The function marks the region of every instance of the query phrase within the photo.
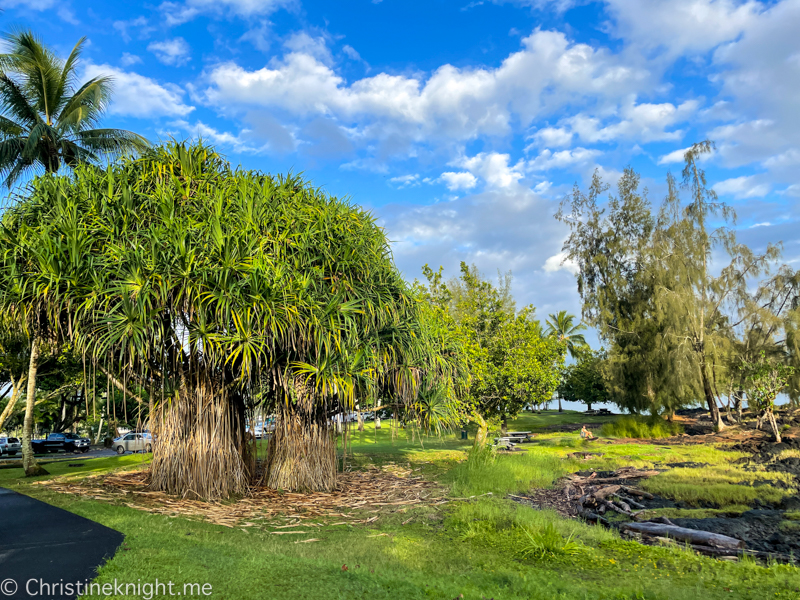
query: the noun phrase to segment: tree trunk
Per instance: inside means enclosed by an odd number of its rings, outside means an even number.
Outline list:
[[[322,409],[315,406],[312,401],[294,403],[284,400],[279,402],[275,430],[269,446],[267,466],[266,483],[267,487],[292,491],[331,491],[335,489],[337,472],[336,449],[336,441]]]
[[[356,413],[357,415],[358,429],[359,433],[364,431],[364,420],[360,410]]]
[[[775,439],[776,443],[781,443],[782,440],[779,428],[776,421],[774,413],[772,409],[768,409],[766,412],[766,418],[770,425],[772,429]]]
[[[30,358],[28,375],[26,399],[26,409],[23,428],[22,443],[22,452],[23,466],[26,476],[35,476],[47,474],[46,470],[37,464],[34,455],[31,442],[32,438],[33,424],[33,411],[35,403],[36,383],[40,346],[40,340],[37,334],[34,333],[31,342]]]
[[[734,392],[734,408],[736,415],[736,419],[738,423],[742,423],[742,419],[743,397],[744,393],[741,389]]]
[[[484,418],[480,414],[476,413],[473,415],[473,419],[478,425],[478,430],[477,430],[473,446],[476,448],[481,448],[486,445],[488,434],[488,426]]]
[[[377,414],[377,412],[376,411],[375,422],[375,428],[376,430],[381,429],[381,422],[380,418]]]
[[[508,432],[507,416],[504,414],[502,415],[501,426],[501,435],[503,436],[507,436]]]
[[[0,417],[0,431],[2,431],[5,423],[14,413],[16,405],[21,397],[23,387],[26,380],[26,375],[22,374],[16,381],[13,376],[11,376],[12,390],[11,396]]]
[[[714,427],[717,432],[722,431],[725,427],[711,385],[708,375],[704,356],[701,351],[700,358],[700,368],[704,394]]]
[[[562,399],[560,395],[558,397],[558,403],[559,409],[558,407],[558,412],[563,412],[562,405]]]
[[[182,386],[176,396],[158,407],[150,475],[150,488],[185,498],[210,500],[214,501],[248,493],[254,464],[244,429],[244,408],[236,398],[228,395],[223,384],[201,381],[194,387]]]

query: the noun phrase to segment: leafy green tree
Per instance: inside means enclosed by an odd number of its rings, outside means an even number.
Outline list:
[[[97,127],[112,96],[112,79],[101,75],[78,86],[78,69],[85,38],[77,43],[66,60],[59,59],[32,31],[21,31],[4,36],[9,52],[0,56],[0,96],[3,114],[0,118],[0,171],[5,177],[5,185],[10,187],[22,177],[37,171],[56,172],[64,166],[70,168],[82,163],[97,163],[104,157],[113,157],[147,148],[149,144],[145,138],[129,131]]]
[[[584,403],[590,411],[593,404],[602,404],[610,401],[610,395],[603,371],[604,364],[607,359],[606,354],[603,350],[595,352],[590,349],[585,349],[577,352],[577,360],[565,368],[564,375],[558,390],[559,395],[568,401]]]
[[[510,287],[511,274],[501,275],[497,286],[484,279],[474,266],[470,267],[462,262],[460,277],[444,285],[441,268],[435,273],[426,265],[422,270],[428,281],[425,294],[430,301],[447,307],[459,332],[468,360],[470,376],[469,395],[472,405],[470,418],[479,425],[475,445],[479,447],[486,441],[489,421],[498,420],[503,432],[507,431],[507,420],[515,416],[528,404],[539,405],[550,400],[558,384],[560,371],[563,365],[566,343],[554,337],[544,336],[532,306],[516,311]]]
[[[784,390],[787,382],[794,372],[793,367],[775,359],[770,359],[763,351],[756,361],[743,361],[741,367],[743,373],[748,402],[751,408],[757,411],[758,416],[757,429],[760,429],[762,423],[765,419],[770,425],[776,442],[781,443],[781,435],[774,414],[775,400],[780,392]]]

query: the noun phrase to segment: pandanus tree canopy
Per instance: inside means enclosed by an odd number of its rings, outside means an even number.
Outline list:
[[[213,373],[216,383],[255,403],[300,383],[319,401],[345,408],[389,398],[421,411],[434,425],[458,420],[458,392],[467,377],[459,346],[431,309],[417,298],[394,265],[386,235],[371,215],[346,201],[326,195],[296,175],[276,176],[233,168],[208,145],[171,142],[104,168],[82,164],[69,176],[43,175],[27,188],[3,217],[0,239],[1,277],[0,306],[48,336],[69,339],[90,363],[106,365],[149,388],[174,389],[200,372]]]

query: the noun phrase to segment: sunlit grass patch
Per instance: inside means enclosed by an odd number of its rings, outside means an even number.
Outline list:
[[[719,517],[736,517],[751,509],[748,505],[730,505],[722,509],[703,508],[697,509],[664,508],[645,510],[640,516],[646,520],[661,516],[671,519],[679,518],[694,519],[701,519]]]
[[[602,437],[625,438],[652,439],[671,437],[679,434],[683,432],[683,427],[677,423],[672,423],[660,418],[650,418],[631,416],[622,416],[614,421],[604,424],[601,429],[600,433]]]
[[[642,488],[654,494],[693,505],[704,503],[711,503],[721,508],[736,505],[750,505],[757,499],[763,502],[774,503],[795,492],[794,487],[782,488],[773,485],[782,483],[790,486],[794,483],[791,475],[783,473],[771,473],[763,471],[747,471],[730,466],[711,466],[692,468],[676,468],[659,474],[642,482]]]
[[[501,494],[524,492],[532,488],[544,488],[551,487],[555,481],[566,473],[559,458],[553,455],[537,452],[536,448],[531,448],[524,452],[509,454],[495,454],[491,449],[471,454],[468,460],[457,465],[445,476],[445,481],[451,481],[453,493],[458,497],[464,497],[488,493]]]

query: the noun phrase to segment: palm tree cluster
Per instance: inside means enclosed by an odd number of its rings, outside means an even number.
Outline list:
[[[257,406],[277,414],[277,428],[268,453],[265,480],[269,486],[285,489],[333,489],[336,476],[336,442],[329,426],[331,415],[341,411],[389,405],[430,426],[453,425],[459,418],[459,396],[467,377],[459,344],[424,302],[419,301],[393,264],[387,238],[368,213],[310,186],[298,176],[274,177],[253,171],[235,170],[207,145],[170,143],[106,167],[78,166],[71,177],[44,175],[4,214],[0,236],[0,309],[28,329],[34,355],[41,347],[70,343],[92,369],[112,374],[124,389],[139,396],[157,439],[151,470],[152,488],[191,497],[220,498],[246,493],[256,474],[254,456],[245,431],[245,421]]]
[[[78,66],[85,41],[83,37],[64,61],[43,44],[37,36],[28,30],[3,36],[9,52],[0,56],[0,170],[9,188],[22,178],[37,172],[57,172],[63,167],[71,168],[82,163],[98,163],[102,159],[144,149],[150,144],[141,136],[125,130],[97,127],[108,106],[112,92],[112,79],[107,76],[94,77],[78,86]]]

